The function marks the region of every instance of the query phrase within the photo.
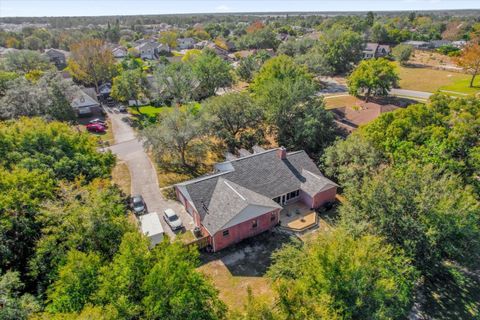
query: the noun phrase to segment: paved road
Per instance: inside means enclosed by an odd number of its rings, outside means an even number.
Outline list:
[[[141,194],[146,202],[148,211],[159,213],[164,230],[169,236],[174,237],[174,234],[162,218],[163,211],[167,208],[171,208],[175,210],[182,220],[187,229],[191,230],[194,226],[193,221],[181,204],[175,201],[165,199],[159,189],[157,177],[155,169],[149,158],[143,148],[142,142],[137,139],[134,130],[128,123],[128,115],[117,113],[111,113],[109,116],[111,120],[115,141],[115,145],[108,148],[121,160],[125,161],[129,169],[131,177],[131,194]]]
[[[433,93],[427,92],[417,91],[413,90],[397,89],[391,89],[389,94],[401,96],[410,97],[427,100],[433,95]]]

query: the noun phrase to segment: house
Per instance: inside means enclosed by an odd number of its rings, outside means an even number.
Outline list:
[[[139,52],[141,58],[145,60],[154,60],[158,59],[159,55],[162,54],[170,52],[170,47],[166,44],[162,44],[152,40],[150,41],[142,42],[134,48]]]
[[[164,232],[158,213],[154,212],[149,213],[139,216],[139,220],[142,232],[145,236],[149,238],[152,247],[159,243],[163,240]]]
[[[461,49],[466,46],[467,42],[468,41],[462,40],[457,40],[459,41],[454,41],[452,42],[452,46],[456,47],[457,48]]]
[[[450,46],[452,45],[452,41],[446,40],[434,40],[430,41],[430,47],[434,49],[437,49],[444,46]]]
[[[310,208],[318,208],[328,202],[334,201],[338,185],[323,176],[315,164],[304,151],[288,152],[284,147],[267,150],[257,149],[255,153],[220,163],[215,165],[215,173],[175,185],[176,196],[192,217],[196,226],[201,230],[213,251],[218,251],[242,240],[256,235],[273,228],[279,223],[280,212],[284,206],[300,201]]]
[[[127,49],[123,47],[116,47],[112,49],[112,53],[115,58],[117,59],[121,59],[126,57],[128,53]]]
[[[77,92],[76,96],[71,103],[71,105],[78,117],[89,117],[95,114],[100,112],[100,105],[97,100],[87,93],[89,89],[85,88],[86,89],[80,90]]]
[[[198,49],[200,50],[204,48],[213,43],[213,42],[207,40],[204,40],[200,41],[194,44],[194,49]]]
[[[191,49],[194,47],[195,41],[193,38],[179,38],[176,40],[177,44],[177,48],[180,50]]]
[[[368,123],[374,120],[384,113],[393,111],[399,108],[393,105],[388,104],[384,105],[373,103],[366,103],[360,106],[350,107],[341,107],[332,109],[337,125],[345,129],[346,131],[351,132],[360,126]]]
[[[421,41],[416,41],[411,40],[403,42],[403,44],[412,46],[413,47],[417,49],[421,49],[426,50],[431,48],[429,42]]]
[[[367,59],[384,57],[388,56],[391,52],[390,46],[388,45],[381,45],[377,43],[366,43],[363,53],[364,59]]]
[[[45,50],[44,54],[48,57],[51,62],[55,64],[55,65],[59,70],[64,69],[67,65],[67,60],[70,54],[68,51],[61,50],[59,49],[54,49],[53,48]]]

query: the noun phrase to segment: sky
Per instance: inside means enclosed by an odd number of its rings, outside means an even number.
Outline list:
[[[273,0],[246,0],[242,1],[234,0],[213,1],[187,0],[77,0],[0,0],[0,17],[23,16],[82,16],[115,15],[158,14],[191,13],[215,13],[238,12],[283,12],[306,11],[360,11],[429,10],[456,9],[480,9],[480,0],[372,0],[368,1],[362,0]]]

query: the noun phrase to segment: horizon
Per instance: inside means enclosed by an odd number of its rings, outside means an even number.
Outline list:
[[[241,14],[296,13],[329,13],[366,12],[370,11],[379,12],[470,10],[480,10],[480,1],[468,0],[455,1],[439,0],[403,0],[399,1],[377,0],[366,1],[362,0],[345,0],[341,1],[323,0],[279,1],[268,0],[258,1],[197,1],[187,0],[173,1],[167,0],[163,1],[143,0],[138,1],[124,0],[71,0],[65,5],[67,1],[51,0],[1,0],[0,5],[0,18],[21,17],[50,17],[115,16],[197,14]],[[92,11],[92,3],[95,7]]]

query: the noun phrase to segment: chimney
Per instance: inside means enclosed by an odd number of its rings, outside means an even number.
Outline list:
[[[282,146],[281,147],[277,149],[277,156],[281,159],[283,160],[286,159],[287,155],[286,149]]]

